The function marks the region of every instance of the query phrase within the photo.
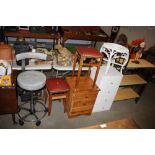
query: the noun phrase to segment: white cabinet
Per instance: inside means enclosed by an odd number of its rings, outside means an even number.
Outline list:
[[[110,110],[111,107],[113,102],[118,89],[122,79],[123,75],[117,70],[113,67],[110,67],[108,73],[106,74],[105,75],[106,67],[104,64],[103,66],[101,66],[96,83],[100,90],[96,99],[95,104],[93,110],[93,112],[98,112],[106,110]],[[94,79],[96,68],[92,68],[90,77],[93,79]]]

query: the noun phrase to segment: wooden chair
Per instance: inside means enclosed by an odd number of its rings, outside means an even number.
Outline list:
[[[66,99],[68,98],[69,86],[67,82],[62,78],[49,78],[51,79],[47,79],[46,82],[46,96],[47,94],[46,98],[46,100],[48,96],[48,115],[52,114],[51,113],[52,107],[52,100],[61,99],[63,99],[64,108],[64,112],[66,111],[65,109]]]

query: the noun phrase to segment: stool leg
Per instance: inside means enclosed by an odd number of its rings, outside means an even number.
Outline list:
[[[65,114],[66,111],[66,98],[63,98],[64,111]]]
[[[91,67],[89,65],[88,72],[87,76],[90,77],[91,69]]]
[[[69,96],[69,91],[68,90],[65,94],[66,96],[67,97],[63,98],[64,112],[64,113],[67,112],[67,107]]]
[[[45,105],[46,105],[48,93],[46,88],[44,92],[45,101]]]
[[[95,87],[96,82],[100,68],[102,60],[101,58],[100,61],[98,64],[95,76],[93,83],[93,87]]]
[[[33,92],[31,92],[31,97],[30,106],[30,110],[31,114],[34,113],[35,109],[34,110],[34,105],[33,101],[34,103],[33,98]]]
[[[79,83],[80,77],[81,72],[83,64],[83,58],[81,58],[80,61],[80,63],[78,71],[78,75],[76,81],[75,87],[77,87]]]
[[[12,116],[13,124],[17,124],[15,116],[15,114],[12,114]]]
[[[48,111],[48,116],[50,116],[52,108],[52,93],[51,95],[50,93],[49,98]]]

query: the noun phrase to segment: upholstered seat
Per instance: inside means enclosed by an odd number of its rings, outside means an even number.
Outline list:
[[[26,71],[24,72],[23,72],[20,74],[19,75],[17,78],[18,85],[23,89],[27,90],[32,91],[38,90],[44,87],[46,82],[46,77],[42,72],[36,71]]]
[[[51,79],[47,79],[46,82],[47,94],[49,99],[48,110],[48,115],[52,114],[51,113],[52,105],[52,100],[57,99],[63,99],[64,108],[65,110],[65,103],[66,99],[68,96],[68,92],[70,88],[69,87],[68,83],[62,78],[49,78]]]
[[[81,56],[88,58],[101,58],[102,56],[101,52],[100,54],[99,51],[97,49],[90,47],[84,47],[80,46],[82,47],[76,47],[77,51],[80,55]]]
[[[62,78],[49,78],[51,79],[47,79],[46,84],[48,90],[52,93],[52,92],[56,93],[57,92],[62,92],[70,90],[69,89],[69,87],[66,81]]]

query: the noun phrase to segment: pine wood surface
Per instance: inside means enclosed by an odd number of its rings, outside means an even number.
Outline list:
[[[71,117],[85,114],[90,115],[92,111],[93,107],[95,103],[96,98],[99,90],[97,86],[93,87],[93,80],[90,79],[92,78],[86,77],[80,77],[79,83],[77,87],[75,86],[77,77],[68,77],[66,78],[68,85],[69,83],[70,89],[69,96],[68,100],[66,104],[67,113],[69,117]]]
[[[140,128],[134,120],[130,118],[126,118],[124,119],[118,120],[106,123],[95,125],[90,126],[82,128],[83,129],[140,129]]]
[[[131,74],[129,75],[124,75],[120,85],[121,86],[133,85],[146,84],[147,82],[138,75],[136,74]]]
[[[73,89],[73,90],[78,92],[83,91],[95,90],[93,91],[98,90],[100,89],[96,86],[94,88],[93,85],[93,80],[91,78],[87,77],[83,77],[85,76],[81,77],[80,76],[79,83],[76,88],[75,86],[77,77],[66,77],[66,79],[71,89]]]
[[[140,64],[133,63],[134,59],[130,59],[128,64],[127,67],[129,69],[130,69],[134,68],[132,69],[137,68],[155,68],[155,65],[151,63],[144,59],[138,59],[139,63]]]
[[[131,88],[119,88],[115,97],[114,101],[118,101],[128,99],[136,98],[141,97]]]

